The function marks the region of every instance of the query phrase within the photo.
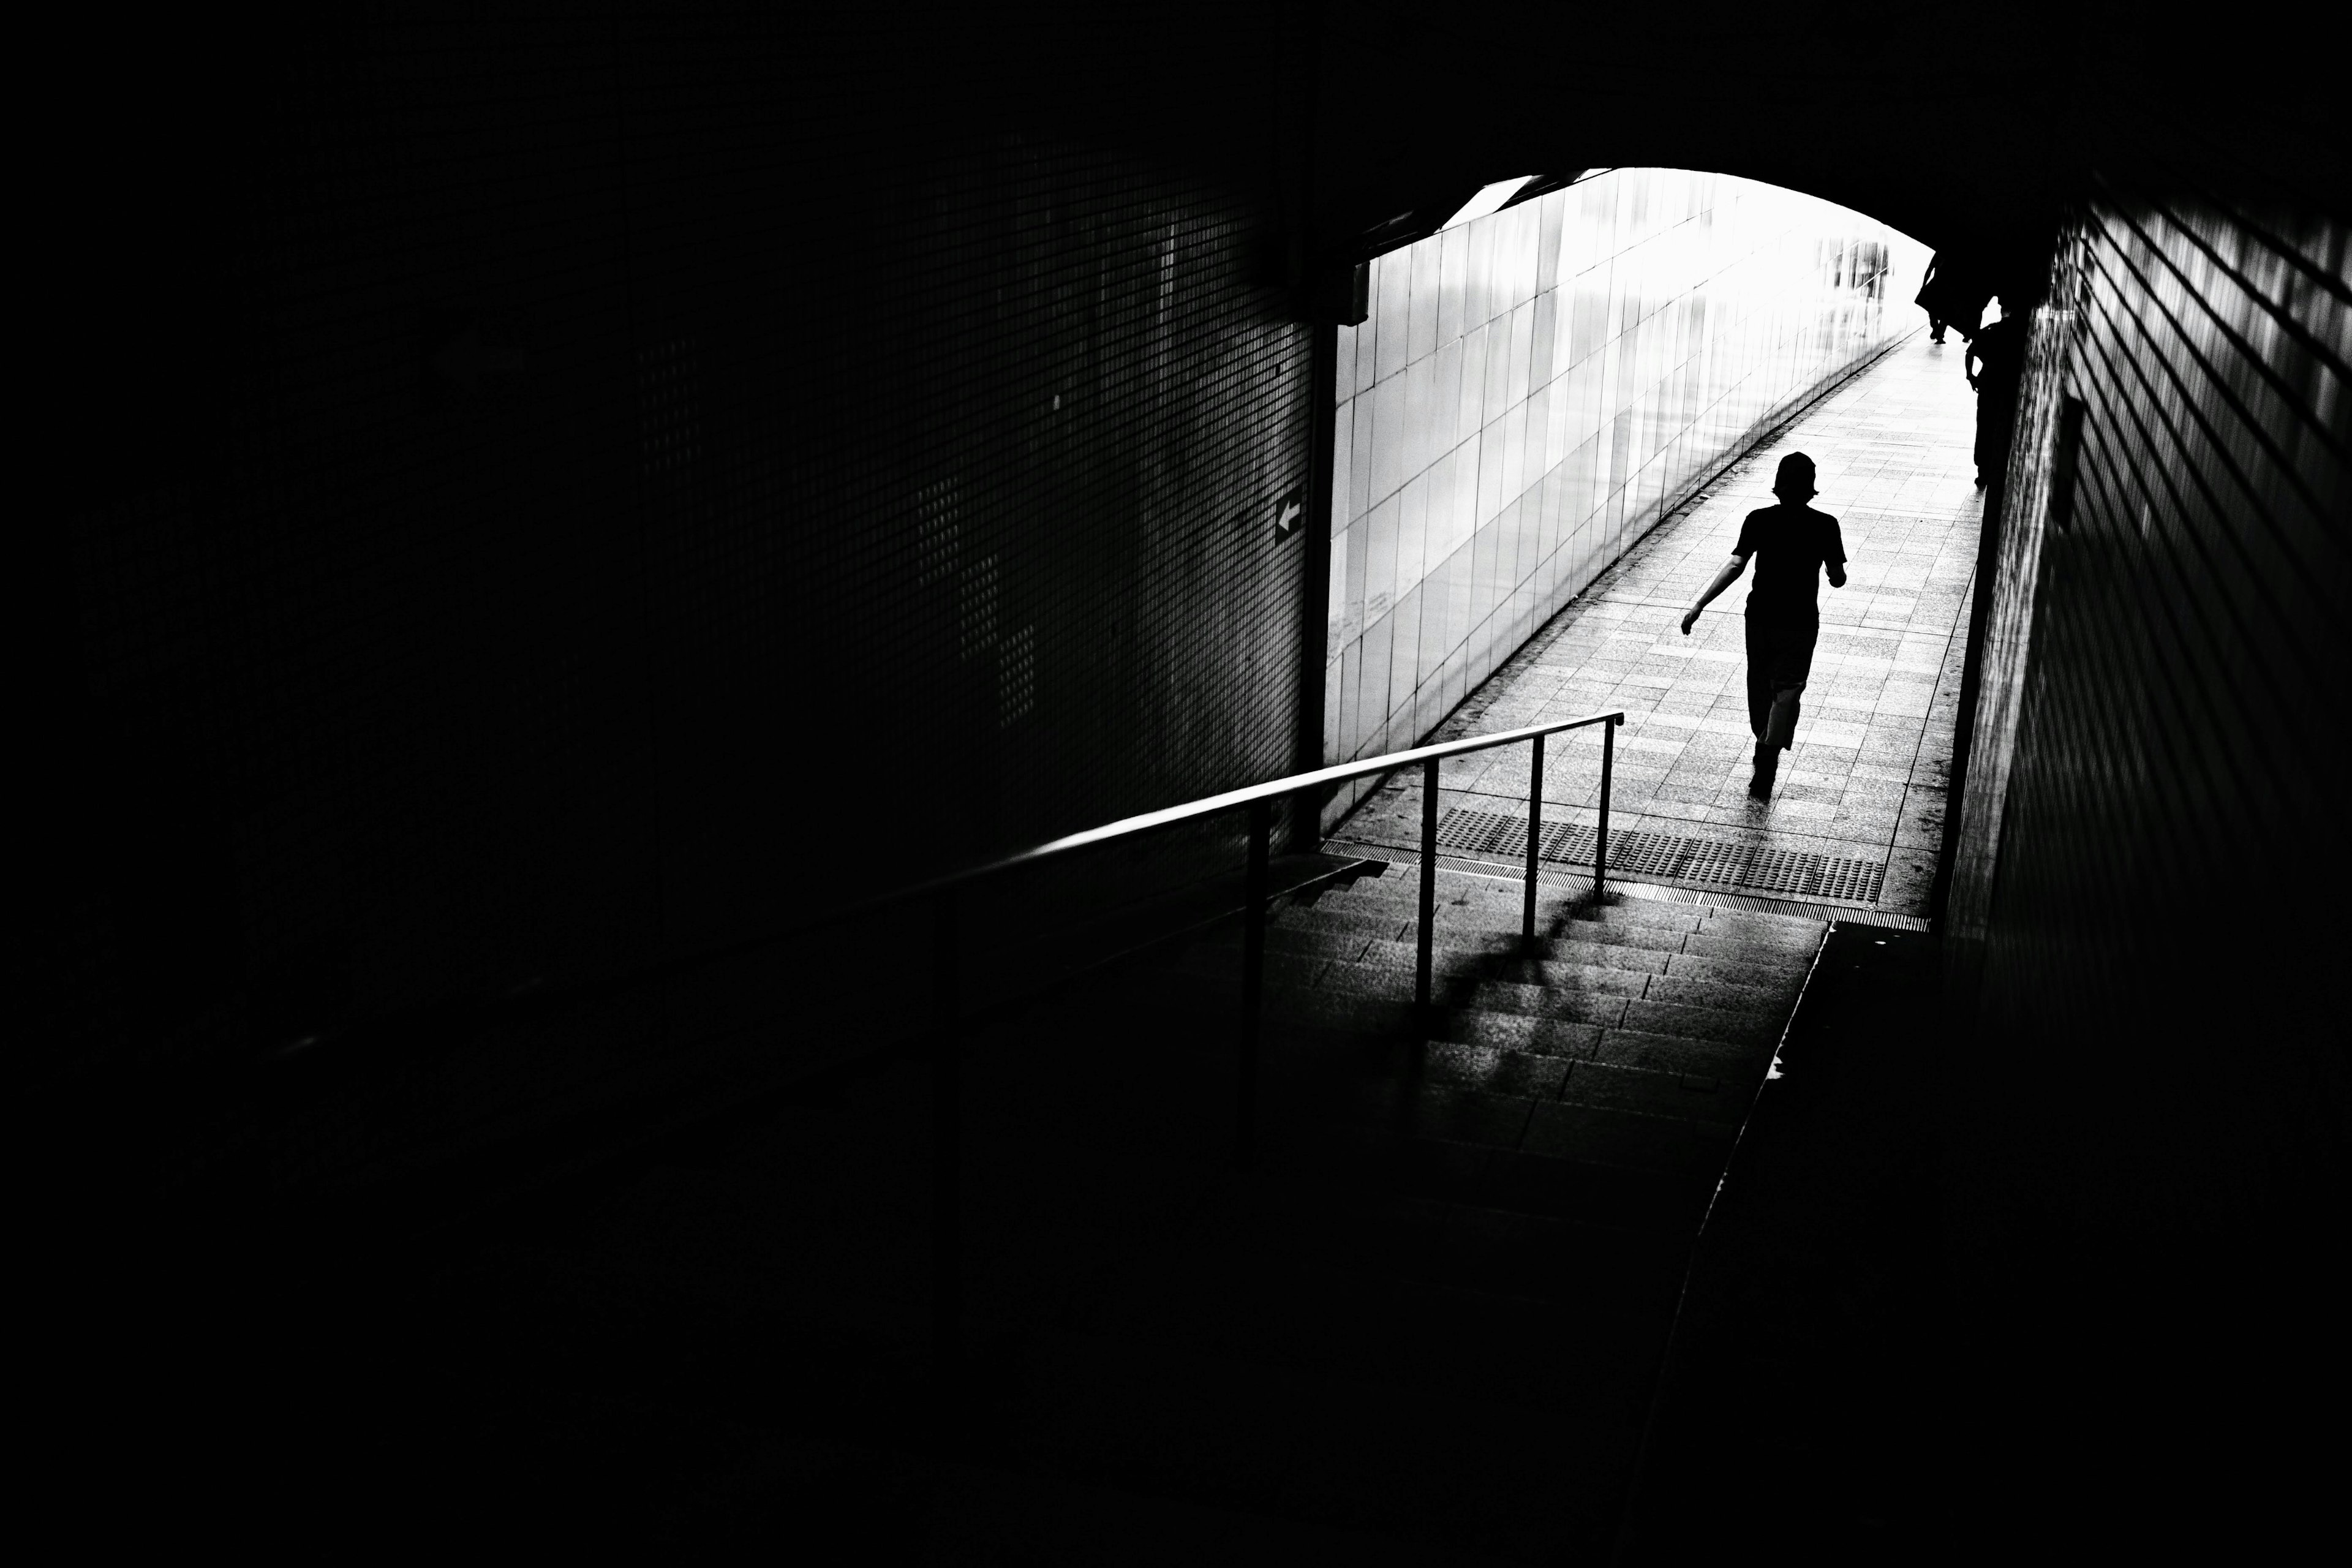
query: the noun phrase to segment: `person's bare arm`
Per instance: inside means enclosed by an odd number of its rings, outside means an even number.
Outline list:
[[[1827,562],[1825,565],[1825,573],[1832,588],[1841,588],[1845,585],[1847,578],[1843,562]]]
[[[1735,554],[1728,558],[1707,586],[1685,614],[1681,622],[1682,635],[1688,636],[1694,624],[1705,607],[1727,588],[1744,572],[1745,557]]]

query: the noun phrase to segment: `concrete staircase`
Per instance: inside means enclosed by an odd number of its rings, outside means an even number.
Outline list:
[[[1004,1412],[1009,1476],[1037,1477],[1383,1538],[1430,1560],[1597,1561],[1614,1528],[1692,1242],[1738,1126],[1823,935],[1822,922],[1625,899],[1597,908],[1558,895],[1539,906],[1539,954],[1520,953],[1517,882],[1441,870],[1434,1010],[1424,1021],[1412,1009],[1417,868],[1404,867],[1285,912],[1270,930],[1265,1148],[1256,1172],[1218,1181],[1183,1227],[1034,1342],[1027,1384]],[[1238,963],[1230,935],[1198,944],[1174,965],[1204,1023],[1215,1016]],[[968,1542],[970,1557],[1050,1539],[1051,1502],[1042,1495],[1018,1533]],[[941,1547],[971,1527],[941,1520]]]
[[[1396,1563],[1601,1561],[1624,1499],[1694,1236],[1825,929],[1822,922],[1623,897],[1592,908],[1580,878],[1545,882],[1537,954],[1521,953],[1517,879],[1440,870],[1434,1006],[1413,1008],[1415,867],[1280,907],[1270,923],[1258,1163],[1244,1174],[1231,1161],[1239,934],[1229,926],[1128,964],[970,1040],[965,1052],[968,1377],[942,1402],[928,1360],[928,1072],[906,1058],[780,1101],[410,1257],[359,1285],[398,1331],[354,1337],[401,1348],[340,1398],[389,1432],[431,1427],[435,1441],[342,1461],[475,1520],[507,1514],[520,1541],[545,1542],[553,1521],[675,1552],[828,1544],[812,1561],[1087,1563],[1327,1558]]]

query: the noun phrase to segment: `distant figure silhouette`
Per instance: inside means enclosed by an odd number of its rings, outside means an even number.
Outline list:
[[[2002,319],[1980,330],[1972,339],[1964,359],[1964,371],[1978,400],[1974,457],[1977,468],[1976,485],[1981,489],[2004,470],[2009,451],[2017,395],[2026,347],[2027,309],[2014,291],[2001,297]]]
[[[1938,273],[1942,259],[1939,253],[1931,258],[1920,289],[1915,298],[1915,302],[1924,308],[1928,317],[1931,335],[1929,342],[1939,345],[1945,342],[1946,322],[1942,316],[1941,290],[1938,285]]]
[[[1965,341],[1974,338],[1990,292],[1976,281],[1965,265],[1947,262],[1939,251],[1932,258],[1915,301],[1928,313],[1932,342],[1943,343],[1946,327],[1955,328]]]
[[[1680,621],[1686,637],[1703,610],[1740,575],[1750,555],[1758,557],[1757,576],[1747,604],[1748,701],[1756,746],[1749,795],[1758,800],[1769,800],[1782,751],[1790,749],[1819,631],[1818,581],[1824,568],[1833,588],[1844,586],[1846,560],[1838,520],[1806,504],[1815,494],[1815,466],[1807,454],[1790,453],[1778,466],[1774,489],[1780,504],[1748,513],[1731,555]]]

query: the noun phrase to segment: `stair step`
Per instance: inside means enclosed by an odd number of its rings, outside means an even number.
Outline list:
[[[1438,1022],[1442,1035],[1449,1040],[1559,1057],[1591,1057],[1606,1031],[1601,1026],[1587,1022],[1482,1011],[1458,1012]]]
[[[1117,1542],[1117,1559],[1141,1568],[1175,1568],[1204,1563],[1359,1563],[1370,1568],[1479,1568],[1504,1561],[1494,1556],[1385,1535],[1349,1524],[1327,1523],[1082,1482],[1059,1476],[971,1464],[940,1467],[931,1499],[928,1554],[909,1551],[909,1558],[940,1563],[1017,1563],[1039,1568],[1092,1568],[1105,1560],[1106,1542]],[[798,1518],[801,1510],[777,1507],[767,1518]]]
[[[1665,1118],[1686,1119],[1735,1130],[1745,1115],[1749,1096],[1722,1078],[1702,1073],[1661,1070],[1590,1060],[1572,1062],[1559,1098],[1564,1101]]]
[[[1496,1152],[1471,1200],[1486,1207],[1576,1220],[1591,1225],[1680,1237],[1694,1236],[1720,1176],[1720,1166],[1703,1172],[1662,1172],[1524,1150]]]
[[[1369,1129],[1338,1121],[1294,1118],[1259,1152],[1266,1170],[1347,1180],[1386,1194],[1543,1215],[1609,1229],[1687,1237],[1694,1233],[1719,1172],[1659,1171],[1382,1129]],[[1492,1134],[1477,1119],[1524,1127],[1534,1106],[1520,1105],[1515,1124],[1507,1107],[1456,1100],[1454,1110],[1458,1128]]]
[[[1592,1054],[1592,1060],[1604,1065],[1641,1068],[1662,1073],[1720,1079],[1744,1087],[1760,1080],[1770,1060],[1770,1044],[1745,1046],[1713,1038],[1700,1038],[1628,1028],[1606,1030]]]
[[[1704,1007],[1751,1017],[1775,1028],[1785,1022],[1794,1006],[1794,991],[1712,978],[1682,977],[1670,974],[1648,976],[1643,1000]]]
[[[1547,1561],[1565,1543],[1601,1545],[1630,1468],[1625,1427],[1484,1397],[1496,1380],[1405,1387],[1233,1355],[1184,1352],[1161,1342],[1071,1334],[1039,1343],[1033,1357],[1037,1388],[1015,1413],[1010,1447],[1028,1468],[1063,1481],[1282,1521],[1341,1521],[1412,1544],[1415,1562]],[[1137,1556],[1118,1531],[1079,1543],[1074,1562],[1100,1561],[1106,1541],[1120,1540],[1119,1561],[1349,1561],[1356,1553],[1337,1554],[1273,1557],[1282,1537],[1247,1541],[1234,1529],[1235,1551],[1223,1551],[1197,1520],[1187,1520],[1205,1552]],[[1045,1561],[1032,1537],[1004,1560]],[[1388,1345],[1391,1359],[1404,1359],[1405,1342]],[[1136,1542],[1147,1554],[1171,1542]]]
[[[1801,989],[1810,963],[1789,957],[1780,963],[1766,965],[1753,962],[1681,953],[1666,956],[1664,973],[1678,979],[1712,980],[1765,990],[1793,1002]]]
[[[1423,1082],[1538,1100],[1556,1099],[1572,1066],[1565,1056],[1446,1039],[1421,1042],[1412,1068]]]
[[[1238,951],[1218,944],[1199,944],[1190,948],[1162,967],[1160,973],[1171,980],[1196,980],[1238,988],[1241,977],[1241,962]],[[1264,954],[1263,983],[1268,991],[1313,988],[1334,960],[1323,954],[1312,952],[1274,950],[1270,947]]]
[[[1674,1120],[1591,1104],[1552,1101],[1536,1105],[1520,1145],[1526,1152],[1627,1168],[1718,1178],[1728,1161],[1737,1127]]]
[[[1345,1084],[1267,1081],[1263,1088],[1270,1120],[1286,1127],[1296,1121],[1334,1122],[1361,1130],[1366,1135],[1433,1139],[1486,1148],[1513,1149],[1519,1142],[1536,1103],[1532,1098],[1452,1086],[1360,1079]]]
[[[1567,941],[1591,944],[1633,948],[1665,953],[1687,952],[1689,943],[1701,940],[1697,934],[1663,927],[1643,925],[1620,926],[1580,918],[1569,922],[1562,934]]]
[[[1700,906],[1706,931],[1745,931],[1767,933],[1779,932],[1803,945],[1815,945],[1827,926],[1827,919],[1813,916]]]
[[[1540,1011],[1534,1000],[1547,997],[1563,1002],[1577,996],[1632,998],[1642,995],[1648,982],[1657,977],[1643,970],[1563,963],[1467,958],[1460,953],[1432,957],[1433,998],[1448,1006],[1490,1007],[1499,1011]],[[1331,961],[1317,975],[1319,987],[1363,994],[1410,998],[1417,993],[1417,958],[1410,944],[1375,944],[1360,962]],[[1545,981],[1512,978],[1496,971],[1527,973],[1539,965]],[[1495,996],[1520,999],[1488,1002],[1489,992]]]
[[[1681,951],[1695,956],[1756,963],[1777,967],[1792,962],[1806,966],[1820,945],[1822,932],[1817,929],[1806,937],[1752,931],[1731,933],[1705,931],[1685,937]]]
[[[1624,1029],[1715,1040],[1769,1051],[1776,1042],[1787,1015],[1784,1010],[1745,1009],[1734,1012],[1718,1006],[1634,998],[1625,1003],[1622,1025]]]
[[[1368,945],[1377,940],[1372,930],[1323,929],[1295,925],[1269,923],[1264,930],[1267,952],[1359,959]],[[1243,943],[1243,933],[1238,922],[1233,922],[1203,936],[1198,945],[1222,952],[1237,952]]]
[[[1482,979],[1474,994],[1473,1005],[1492,1010],[1543,1013],[1542,1002],[1565,995],[1631,998],[1643,997],[1646,987],[1662,977],[1638,972],[1588,966],[1561,964],[1547,966],[1547,979],[1541,982],[1502,979]]]
[[[1335,901],[1334,896],[1328,896],[1313,907],[1288,906],[1274,911],[1269,920],[1269,929],[1316,931],[1340,933],[1359,931],[1376,937],[1391,937],[1409,927],[1411,917],[1375,909],[1357,908]]]
[[[1433,942],[1433,968],[1457,973],[1480,961],[1496,978],[1520,978],[1520,971],[1554,965],[1571,971],[1580,968],[1613,970],[1638,975],[1670,972],[1670,954],[1649,949],[1595,943],[1560,942],[1547,944],[1536,959],[1519,955],[1516,931],[1481,941],[1465,941],[1458,932]],[[1358,957],[1356,962],[1411,965],[1417,963],[1417,943],[1412,937],[1400,940],[1370,942]]]
[[[1247,1355],[1265,1363],[1343,1369],[1354,1376],[1402,1387],[1455,1388],[1507,1371],[1521,1372],[1499,1395],[1535,1408],[1561,1412],[1578,1405],[1596,1382],[1590,1373],[1549,1380],[1534,1366],[1509,1368],[1494,1358],[1495,1342],[1521,1328],[1534,1332],[1521,1343],[1559,1344],[1564,1333],[1599,1334],[1644,1327],[1646,1319],[1671,1310],[1688,1257],[1689,1240],[1612,1233],[1529,1216],[1457,1206],[1445,1211],[1410,1268],[1355,1268],[1294,1244],[1286,1232],[1248,1233],[1238,1245],[1189,1243],[1156,1249],[1138,1261],[1083,1312],[1080,1326]],[[1452,1260],[1465,1250],[1505,1258],[1513,1254],[1537,1255],[1554,1275],[1534,1290],[1474,1289],[1458,1276]]]

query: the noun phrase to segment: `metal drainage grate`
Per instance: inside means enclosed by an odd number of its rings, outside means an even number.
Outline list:
[[[1874,904],[1882,892],[1885,866],[1882,862],[1636,830],[1619,830],[1611,835],[1611,872],[1630,876],[1654,876],[1845,902]],[[1470,853],[1523,857],[1526,845],[1526,817],[1457,807],[1445,813],[1437,828],[1439,847]],[[1554,824],[1545,826],[1538,856],[1543,860],[1590,865],[1594,858],[1596,829],[1586,826]]]

